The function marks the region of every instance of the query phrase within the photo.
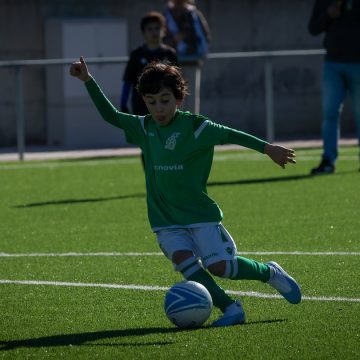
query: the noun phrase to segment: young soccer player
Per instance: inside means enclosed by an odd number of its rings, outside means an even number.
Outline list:
[[[103,118],[108,122],[124,130],[128,141],[137,144],[142,150],[145,158],[148,216],[152,229],[156,234],[159,245],[166,257],[174,264],[175,270],[181,272],[185,279],[195,281],[204,285],[211,294],[214,306],[218,307],[224,314],[214,322],[212,326],[226,326],[245,323],[245,313],[239,300],[234,300],[218,285],[210,274],[235,280],[239,279],[258,280],[271,285],[290,303],[296,304],[301,301],[300,285],[275,262],[263,263],[236,255],[237,250],[233,239],[221,223],[223,215],[218,205],[207,195],[206,184],[211,168],[215,145],[229,143],[241,145],[266,154],[276,163],[284,168],[287,163],[295,163],[295,154],[293,150],[265,142],[246,133],[217,124],[202,116],[180,111],[178,107],[187,93],[187,87],[178,67],[157,62],[147,65],[139,79],[137,87],[149,110],[149,115],[143,116],[130,115],[117,111],[105,96],[90,74],[82,56],[79,61],[71,64],[70,73],[84,82],[89,94]]]

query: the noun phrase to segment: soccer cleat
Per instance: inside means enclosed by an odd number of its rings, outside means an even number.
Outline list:
[[[294,279],[288,274],[275,262],[271,261],[271,262],[266,263],[270,268],[270,278],[267,283],[277,290],[286,300],[292,304],[298,304],[301,300],[301,291],[300,287]]]
[[[311,171],[311,175],[316,175],[331,174],[335,172],[335,168],[334,164],[329,161],[327,158],[323,159],[322,160],[318,167],[312,169]]]
[[[219,327],[230,326],[239,324],[243,324],[245,321],[245,313],[240,302],[241,301],[235,301],[235,302],[228,306],[223,314],[219,319],[215,320],[212,324],[213,327]]]

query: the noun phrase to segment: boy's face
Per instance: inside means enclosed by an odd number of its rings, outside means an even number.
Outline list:
[[[164,31],[159,22],[151,22],[147,24],[146,24],[144,28],[143,35],[146,43],[149,44],[158,44],[162,39],[164,35]]]
[[[158,94],[146,94],[143,99],[149,111],[156,123],[161,126],[165,126],[169,124],[174,116],[178,106],[181,104],[181,100],[177,100],[169,89],[163,87]]]

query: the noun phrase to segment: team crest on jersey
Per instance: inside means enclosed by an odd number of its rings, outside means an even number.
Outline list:
[[[182,134],[178,132],[174,132],[166,141],[165,145],[165,149],[172,150],[174,150],[176,146],[176,144],[177,138]]]

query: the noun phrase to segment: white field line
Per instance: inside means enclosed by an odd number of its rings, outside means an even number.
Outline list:
[[[76,287],[85,287],[117,289],[131,290],[152,291],[166,291],[170,288],[159,286],[133,285],[112,284],[90,283],[77,283],[69,282],[47,281],[25,280],[12,280],[0,279],[0,284],[30,285],[39,286],[53,286]],[[304,300],[317,301],[340,302],[360,302],[360,298],[335,297],[317,296],[316,297],[310,296],[303,296],[302,299]],[[256,292],[252,292],[234,291],[231,290],[226,292],[237,296],[250,297],[262,298],[277,299],[282,299],[282,296],[278,295],[269,294]]]
[[[5,170],[37,169],[44,168],[49,169],[53,169],[65,167],[79,167],[100,166],[124,164],[134,164],[140,161],[137,157],[124,157],[123,158],[113,159],[93,160],[85,161],[87,160],[82,161],[56,162],[47,162],[31,163],[21,164],[15,163],[13,166],[12,164],[8,165],[0,165],[0,171]]]
[[[100,252],[88,253],[76,252],[54,253],[8,253],[0,252],[0,257],[109,257],[132,256],[136,257],[147,256],[161,256],[164,254],[160,252]],[[360,256],[360,252],[344,252],[340,251],[336,252],[322,252],[316,251],[312,252],[302,251],[294,251],[290,252],[282,251],[245,251],[243,252],[239,252],[238,255],[282,255],[305,256]]]
[[[8,170],[37,169],[43,168],[48,169],[53,169],[67,167],[78,167],[101,166],[124,164],[132,164],[140,162],[138,157],[122,157],[124,158],[82,161],[58,162],[48,162],[30,163],[20,164],[0,165],[0,171]],[[214,161],[244,160],[253,161],[268,161],[266,156],[256,153],[247,153],[237,152],[239,153],[221,154],[215,154]],[[319,155],[304,155],[306,154],[297,156],[297,161],[314,160],[319,161]],[[358,161],[358,155],[344,155],[340,157],[342,161]]]

